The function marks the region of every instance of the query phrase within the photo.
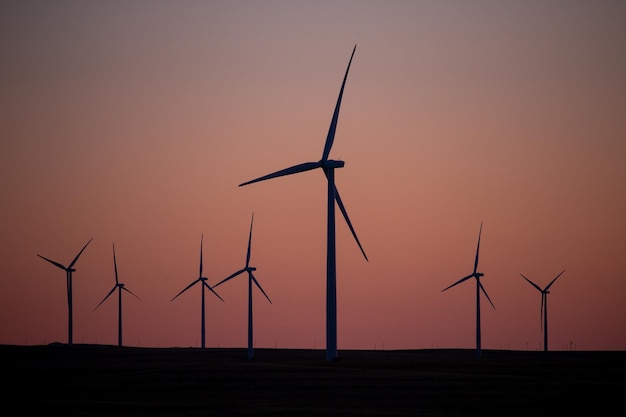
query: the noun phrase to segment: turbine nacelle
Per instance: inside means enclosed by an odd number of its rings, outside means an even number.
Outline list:
[[[479,278],[485,275],[484,274],[484,273],[477,272],[473,274],[474,277],[478,279]]]
[[[344,167],[345,163],[344,161],[338,160],[320,160],[319,163],[320,163],[322,168],[327,169],[332,169]]]
[[[247,272],[252,272],[257,270],[257,268],[255,267],[247,267],[245,268]]]

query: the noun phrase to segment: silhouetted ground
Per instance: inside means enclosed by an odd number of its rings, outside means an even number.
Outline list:
[[[255,349],[255,358],[248,362],[245,349],[151,348],[120,348],[113,346],[81,345],[68,346],[55,344],[47,346],[0,346],[3,408],[23,415],[80,416],[291,416],[526,416],[609,415],[620,410],[625,387],[626,351],[557,351],[553,352],[485,350],[478,360],[473,349],[462,350],[450,349],[387,351],[340,350],[338,361],[326,362],[324,350],[274,349]]]

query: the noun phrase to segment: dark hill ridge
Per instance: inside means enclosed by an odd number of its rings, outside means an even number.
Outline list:
[[[46,346],[0,346],[5,406],[16,410],[67,416],[262,416],[530,416],[580,414],[607,415],[619,406],[625,387],[626,351],[529,351],[483,350],[481,359],[475,358],[473,349],[394,350],[390,351],[340,350],[340,360],[326,363],[324,350],[290,349],[255,349],[255,359],[247,361],[245,348],[140,348],[97,345],[72,345],[53,344]]]

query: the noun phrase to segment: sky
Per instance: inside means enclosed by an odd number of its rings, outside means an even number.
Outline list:
[[[117,344],[117,297],[112,297],[92,311],[114,285],[113,243],[120,281],[141,299],[123,294],[124,345],[148,347],[200,347],[200,287],[195,286],[171,302],[176,294],[198,277],[202,238],[204,275],[211,286],[244,266],[251,221],[254,214],[250,264],[272,304],[257,290],[253,291],[254,346],[260,348],[325,348],[326,268],[326,178],[317,170],[238,187],[241,183],[302,162],[319,161],[350,54],[357,45],[347,80],[330,159],[346,161],[335,173],[336,184],[368,259],[363,257],[340,213],[336,210],[338,349],[377,349],[475,348],[476,288],[473,278],[442,293],[443,289],[472,272],[480,227],[480,281],[496,308],[481,297],[482,349],[542,350],[541,295],[520,274],[543,287],[564,270],[548,294],[549,350],[626,350],[626,2],[614,1],[140,1],[2,1],[0,8],[0,344],[36,345],[68,341],[65,273],[36,255],[67,265],[91,238],[73,273],[73,343]],[[243,274],[214,289],[225,301],[206,293],[206,347],[247,347],[247,281]]]

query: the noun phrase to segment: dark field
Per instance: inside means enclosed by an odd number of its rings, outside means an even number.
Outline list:
[[[383,351],[340,350],[338,362],[326,362],[324,350],[255,349],[255,358],[248,362],[245,349],[149,348],[123,348],[91,345],[9,346],[0,346],[4,410],[23,415],[78,416],[415,416],[602,416],[622,413],[625,390],[626,352],[598,351],[589,352],[563,351],[548,352],[532,351],[483,350],[482,358],[476,359],[474,349],[460,350],[450,349]]]

